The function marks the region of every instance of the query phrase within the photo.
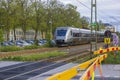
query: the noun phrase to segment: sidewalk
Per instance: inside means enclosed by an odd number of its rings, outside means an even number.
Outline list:
[[[102,65],[103,76],[106,77],[112,77],[119,78],[120,80],[120,64],[118,65],[114,65],[111,64],[107,65]],[[100,76],[98,68],[97,68],[95,72],[95,76]]]
[[[100,75],[98,67],[96,67],[95,74],[95,80],[120,80],[120,64],[116,65],[108,64],[104,64],[100,67],[102,67],[102,72],[103,72],[102,76],[103,74],[102,78],[101,75]],[[82,74],[79,74],[79,75],[72,79],[73,80],[79,80],[79,79]]]

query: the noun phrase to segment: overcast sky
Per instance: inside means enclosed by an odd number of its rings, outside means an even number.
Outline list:
[[[98,20],[102,20],[102,22],[106,23],[110,23],[115,25],[118,26],[119,26],[117,29],[120,29],[120,6],[120,0],[97,0],[97,12],[98,16],[97,14]],[[76,6],[77,6],[77,10],[81,13],[81,16],[85,16],[90,17],[91,13],[90,8],[91,8],[90,4],[91,6],[91,0],[59,0],[62,2],[66,4],[70,3]]]

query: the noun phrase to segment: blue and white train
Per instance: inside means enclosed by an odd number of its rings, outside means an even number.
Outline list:
[[[91,38],[93,42],[94,41],[96,40],[95,35],[95,30],[94,32],[93,30],[91,35],[91,31],[86,29],[75,28],[71,27],[59,27],[57,28],[56,28],[54,36],[54,39],[57,45],[57,46],[72,45],[82,44],[89,43],[91,40]],[[98,31],[96,32],[98,36],[97,39],[98,42],[103,41],[104,37],[104,32],[100,32]],[[92,38],[91,36],[92,34]]]

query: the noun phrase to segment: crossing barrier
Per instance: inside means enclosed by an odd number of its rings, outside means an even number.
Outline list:
[[[113,51],[120,50],[120,47],[109,47],[111,48],[97,50],[98,51],[94,51],[94,54],[100,54]]]
[[[92,59],[86,62],[74,67],[64,71],[60,73],[58,73],[52,76],[45,80],[69,80],[75,76],[79,73],[87,68],[89,68],[87,67],[97,59],[95,58]]]
[[[92,80],[94,80],[94,72],[96,68],[97,67],[101,68],[99,67],[101,62],[102,61],[106,58],[107,58],[108,55],[107,54],[103,54],[104,53],[110,52],[113,51],[120,50],[120,47],[109,47],[111,48],[103,49],[102,48],[98,50],[93,52],[95,54],[102,54],[104,55],[101,55],[97,57],[83,63],[78,65],[79,66],[76,66],[62,72],[56,74],[46,79],[47,80],[69,80],[76,76],[78,74],[80,74],[80,72],[85,71],[83,75],[81,76],[79,80],[89,80],[91,77],[92,75]],[[102,71],[100,68],[100,74],[102,74],[101,71]]]
[[[58,73],[48,78],[46,80],[69,80],[74,77],[78,74],[83,71],[86,70],[91,64],[93,64],[93,62],[97,62],[95,63],[97,66],[98,62],[100,62],[105,59],[104,58],[106,58],[107,57],[107,54],[105,54],[99,57],[94,58],[86,62],[74,67],[67,70],[66,70],[60,73]],[[95,68],[95,65],[94,65]],[[100,60],[98,61],[98,60]],[[97,61],[96,61],[97,60]],[[91,69],[91,68],[90,68]],[[93,69],[92,70],[93,70]],[[91,74],[91,73],[90,73]]]
[[[107,59],[107,54],[103,54],[105,55],[98,56],[91,66],[87,69],[79,80],[89,80],[92,75],[93,73],[94,75],[94,72],[97,66],[100,66],[101,61],[103,61],[106,57]],[[93,75],[93,77],[94,77],[94,76]]]

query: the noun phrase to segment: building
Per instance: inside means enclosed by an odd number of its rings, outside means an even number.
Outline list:
[[[27,30],[26,35],[26,40],[30,40],[28,39],[34,40],[35,35],[35,31],[33,30]],[[22,29],[16,29],[15,33],[16,35],[16,40],[20,40],[23,39],[23,33]],[[9,35],[9,39],[12,40],[14,40],[14,32],[15,31],[11,30]],[[40,34],[40,32],[38,32],[38,34],[37,39],[41,39]],[[7,40],[6,35],[5,33],[4,37],[6,41]]]

